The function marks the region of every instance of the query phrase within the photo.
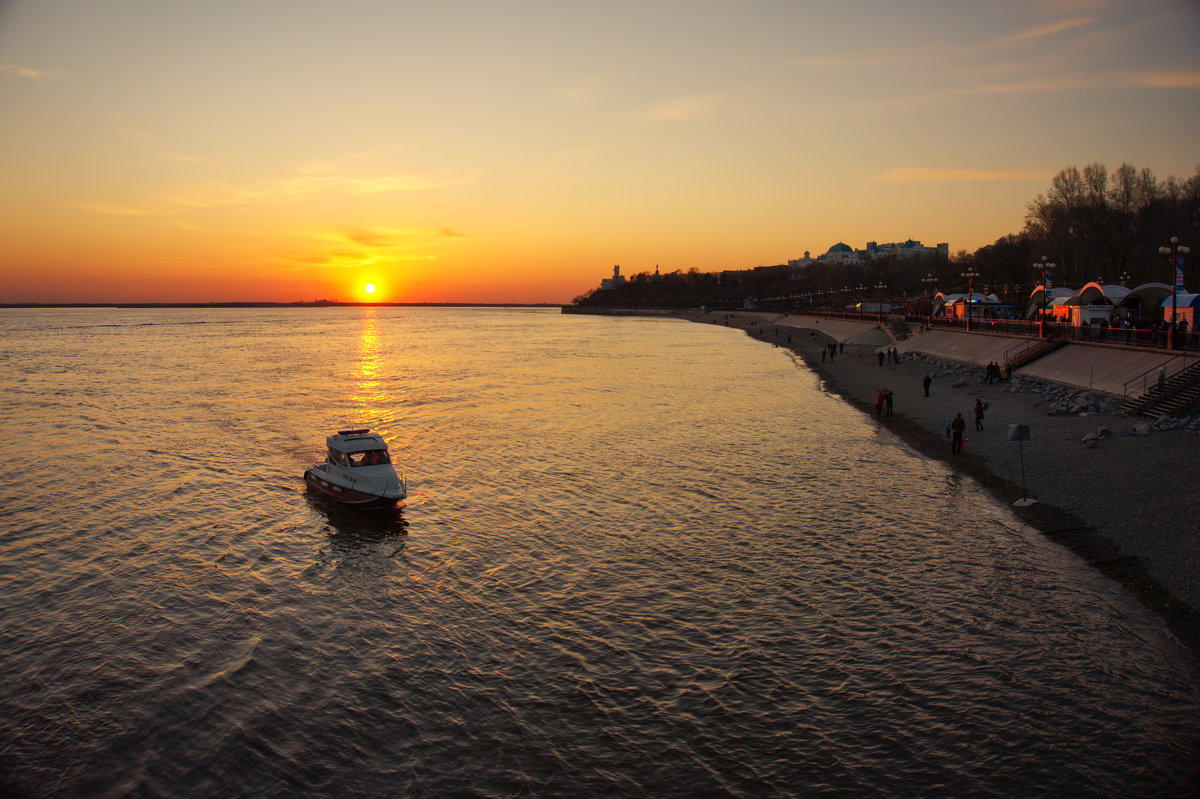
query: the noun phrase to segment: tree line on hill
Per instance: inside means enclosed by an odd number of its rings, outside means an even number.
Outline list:
[[[632,275],[619,287],[590,290],[573,301],[578,306],[635,308],[740,307],[750,297],[766,304],[833,305],[917,297],[927,290],[967,291],[963,272],[976,272],[975,289],[1019,298],[1041,283],[1042,273],[1033,266],[1044,258],[1053,263],[1052,284],[1079,287],[1091,281],[1139,283],[1152,281],[1170,284],[1173,269],[1159,250],[1175,237],[1184,245],[1200,249],[1200,166],[1191,177],[1158,179],[1150,169],[1124,164],[1112,171],[1095,162],[1081,169],[1071,166],[1056,173],[1047,190],[1027,203],[1024,229],[970,253],[961,250],[950,256],[887,256],[858,263],[817,260],[801,268],[782,265],[711,272],[692,269],[655,275],[645,272]],[[1193,284],[1200,276],[1190,264],[1186,271]]]

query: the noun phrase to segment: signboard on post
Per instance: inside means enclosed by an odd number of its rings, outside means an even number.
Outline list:
[[[1026,489],[1023,455],[1023,444],[1031,438],[1029,425],[1021,424],[1009,424],[1008,441],[1019,441],[1020,455],[1021,481],[1022,494],[1021,498],[1012,504],[1016,507],[1027,507],[1036,503],[1036,499],[1028,497]]]

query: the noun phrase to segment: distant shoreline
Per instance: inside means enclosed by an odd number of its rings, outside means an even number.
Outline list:
[[[561,303],[519,303],[449,302],[359,302],[318,300],[314,301],[280,302],[152,302],[142,303],[124,302],[90,303],[0,303],[0,309],[53,308],[186,308],[190,309],[213,308],[283,308],[366,307],[431,307],[464,308],[484,307],[495,308],[560,308]]]

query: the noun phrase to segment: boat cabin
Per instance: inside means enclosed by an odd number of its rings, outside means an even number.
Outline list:
[[[370,433],[368,429],[339,430],[337,434],[327,437],[328,457],[329,462],[344,467],[372,466],[392,463],[386,444],[381,435]]]

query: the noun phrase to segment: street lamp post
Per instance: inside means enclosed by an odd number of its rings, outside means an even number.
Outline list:
[[[1131,279],[1131,275],[1126,271],[1120,275],[1120,284],[1122,287],[1126,287],[1127,281]]]
[[[1191,252],[1189,247],[1178,244],[1178,237],[1171,236],[1169,247],[1160,247],[1158,251],[1166,257],[1172,268],[1171,280],[1172,290],[1172,302],[1171,321],[1168,328],[1167,343],[1168,349],[1174,349],[1174,337],[1177,321],[1177,294],[1183,287],[1183,256]]]
[[[884,322],[884,312],[883,308],[884,302],[884,292],[886,288],[886,284],[881,281],[876,284],[875,288],[879,290],[879,308],[880,320],[881,326]]]
[[[856,288],[858,295],[859,301],[858,303],[859,319],[862,320],[863,312],[863,303],[864,305],[866,286],[860,282]]]
[[[960,275],[968,281],[968,301],[966,307],[966,329],[969,333],[971,329],[971,323],[973,296],[973,291],[974,279],[981,276],[972,269],[968,268],[969,269]]]
[[[936,279],[931,273],[927,273],[927,277],[920,280],[926,285],[927,309],[928,323],[931,328],[932,322],[932,303],[934,296],[934,286]]]
[[[1041,272],[1042,278],[1042,288],[1043,288],[1041,313],[1039,317],[1039,337],[1045,338],[1045,326],[1047,299],[1047,290],[1048,276],[1056,266],[1053,262],[1049,262],[1047,256],[1042,256],[1039,262],[1034,262],[1033,268]]]

